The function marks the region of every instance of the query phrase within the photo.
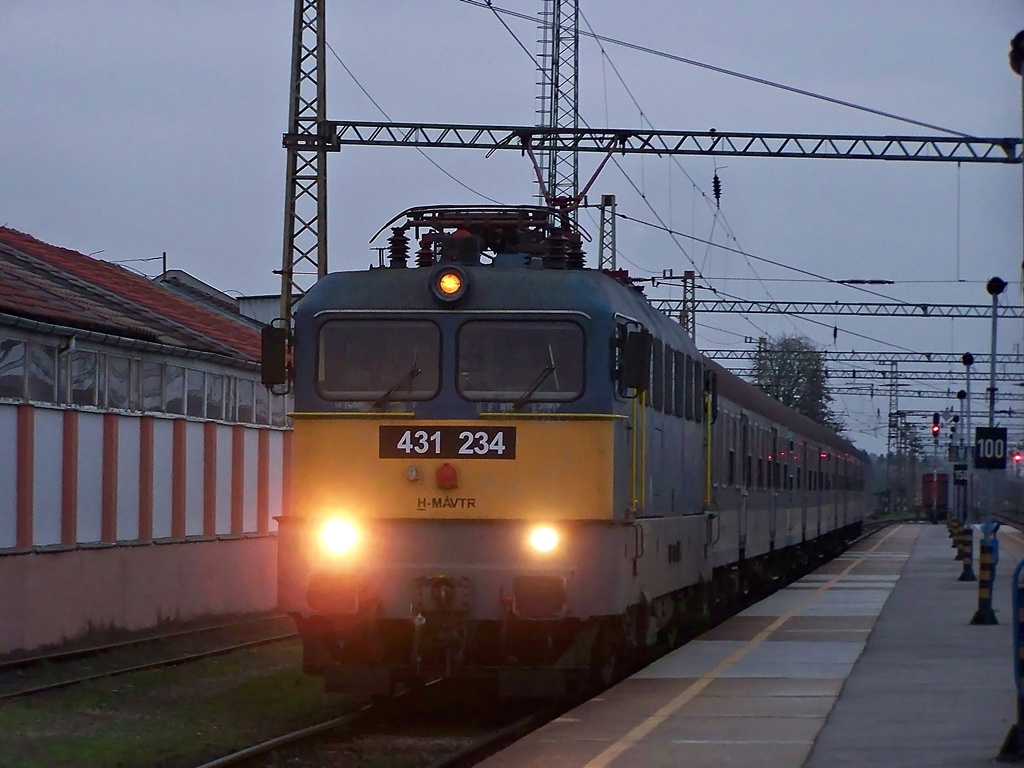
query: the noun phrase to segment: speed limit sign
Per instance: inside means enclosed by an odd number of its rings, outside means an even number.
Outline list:
[[[976,469],[991,469],[1004,470],[1006,466],[1007,429],[998,427],[980,427],[976,429],[974,457]]]

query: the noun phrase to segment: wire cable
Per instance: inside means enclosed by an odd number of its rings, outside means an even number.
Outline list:
[[[579,31],[581,35],[587,36],[596,40],[736,78],[859,111],[917,126],[965,138],[976,138],[974,135],[866,106],[767,79],[728,69],[663,51],[650,47],[590,32]],[[458,0],[463,3],[492,10],[495,14],[499,13],[533,22],[537,21],[530,15],[495,6],[490,1],[476,0]]]
[[[417,151],[433,166],[451,180],[468,191],[491,203],[498,205],[504,205],[501,201],[494,199],[466,184],[444,168],[426,153],[422,147],[416,147]],[[360,82],[334,49],[329,42],[325,45],[359,89],[380,113],[389,121],[395,122]]]

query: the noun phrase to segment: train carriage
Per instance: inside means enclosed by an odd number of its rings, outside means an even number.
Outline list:
[[[613,675],[616,664],[695,621],[757,574],[773,576],[808,556],[806,551],[846,537],[859,527],[864,508],[861,455],[843,438],[795,413],[703,358],[681,326],[656,311],[629,281],[583,267],[578,237],[545,208],[412,208],[392,231],[389,266],[325,276],[300,302],[294,315],[294,435],[291,513],[279,519],[280,605],[294,617],[303,636],[305,669],[324,675],[328,688],[374,693],[440,676],[494,680],[503,694],[554,695],[582,678]],[[416,267],[407,267],[410,234],[417,239]]]

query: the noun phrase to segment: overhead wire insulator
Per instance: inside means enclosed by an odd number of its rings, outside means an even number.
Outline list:
[[[720,207],[721,189],[721,181],[719,176],[716,171],[713,177],[713,195],[716,201],[716,207]]]

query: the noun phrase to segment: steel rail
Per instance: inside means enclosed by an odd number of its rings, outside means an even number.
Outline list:
[[[364,719],[377,707],[373,704],[366,704],[356,712],[272,738],[197,766],[194,768],[225,768],[238,765],[270,753],[279,748],[289,746],[347,725],[351,725]]]
[[[0,701],[10,700],[62,689],[83,683],[130,673],[172,666],[217,656],[252,647],[256,647],[297,637],[297,633],[293,632],[223,647],[209,651],[183,655],[168,659],[115,669],[104,672],[17,690],[0,694]]]
[[[205,633],[239,628],[247,625],[288,620],[287,616],[282,614],[277,616],[262,617],[248,620],[187,629],[156,635],[141,637],[100,645],[95,645],[82,648],[59,651],[52,653],[31,655],[0,661],[0,672],[31,666],[37,664],[73,660],[125,648],[193,636],[198,636]]]

